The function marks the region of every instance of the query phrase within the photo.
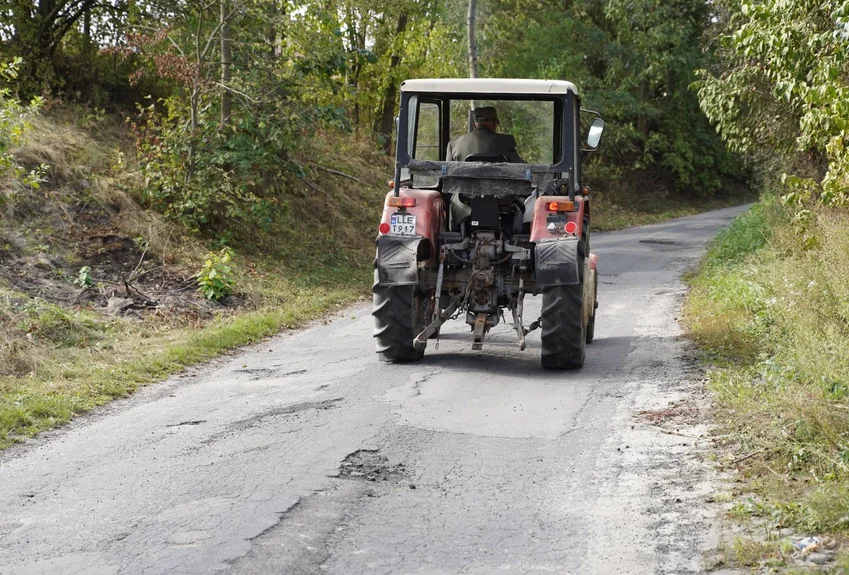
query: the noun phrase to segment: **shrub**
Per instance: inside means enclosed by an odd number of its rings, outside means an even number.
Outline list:
[[[232,293],[236,282],[233,270],[230,264],[232,257],[232,252],[229,247],[224,247],[218,252],[209,253],[198,276],[199,291],[208,299],[218,301]]]
[[[16,58],[10,63],[0,63],[0,178],[8,176],[21,179],[24,184],[37,189],[46,169],[42,166],[29,170],[19,164],[10,151],[20,144],[24,134],[29,127],[29,121],[43,105],[42,98],[35,98],[26,105],[20,104],[6,85],[13,82],[17,77],[17,71],[22,63],[21,58]]]

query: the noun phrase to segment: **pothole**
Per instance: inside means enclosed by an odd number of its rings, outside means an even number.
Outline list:
[[[337,477],[347,479],[375,482],[382,481],[398,481],[406,475],[406,469],[403,463],[398,463],[390,466],[388,459],[376,450],[357,450],[346,457],[341,463]]]
[[[647,244],[666,245],[678,245],[674,240],[659,238],[648,238],[639,240],[639,243]]]
[[[268,378],[273,378],[280,379],[304,374],[307,370],[306,369],[280,373],[280,368],[243,368],[234,371],[234,373],[250,375],[252,381],[255,381]]]

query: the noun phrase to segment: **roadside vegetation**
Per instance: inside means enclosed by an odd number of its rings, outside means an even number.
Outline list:
[[[849,83],[849,61],[844,57],[849,46],[849,3],[768,1],[753,3],[719,2],[716,35],[719,51],[716,65],[699,73],[700,104],[731,149],[747,156],[757,175],[755,187],[765,192],[763,199],[716,238],[697,273],[691,279],[692,290],[686,305],[686,321],[709,366],[709,384],[715,396],[723,446],[719,461],[734,479],[731,518],[744,523],[745,533],[727,544],[723,560],[727,564],[774,572],[849,572],[849,273]]]
[[[68,116],[83,113],[83,109],[57,110],[33,120],[13,152],[16,159],[45,169],[37,189],[8,176],[2,183],[0,241],[0,447],[4,447],[133,390],[236,347],[296,326],[368,294],[373,251],[372,222],[386,192],[387,159],[372,147],[344,135],[341,148],[315,148],[313,162],[331,162],[344,177],[310,169],[287,183],[292,198],[319,197],[278,211],[274,245],[271,235],[225,249],[137,203],[134,193],[142,177],[133,156],[128,132],[108,117],[82,127]]]
[[[753,534],[729,543],[727,561],[752,567],[793,565],[800,552],[792,543],[814,535],[823,541],[818,548],[832,558],[832,551],[845,548],[849,534],[849,281],[849,211],[814,209],[805,233],[816,238],[816,247],[807,247],[792,223],[793,212],[771,196],[740,217],[715,240],[698,273],[691,280],[692,289],[685,311],[690,333],[700,345],[710,365],[709,384],[715,396],[723,444],[721,465],[734,474],[736,497],[731,513],[734,519],[751,518],[754,522]],[[835,560],[844,573],[849,567],[849,554],[844,550]]]

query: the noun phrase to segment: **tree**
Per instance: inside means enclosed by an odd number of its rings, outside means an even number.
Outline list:
[[[403,35],[407,27],[408,15],[405,11],[398,14],[393,41],[393,48],[389,63],[380,109],[381,110],[376,119],[375,132],[382,136],[384,150],[390,154],[392,147],[392,135],[394,124],[393,120],[396,103],[398,86],[400,82],[395,73],[402,59],[402,53],[400,47],[403,40]]]
[[[845,56],[849,50],[849,1],[835,2],[824,0],[802,0],[794,3],[781,0],[765,0],[761,2],[721,3],[720,59],[719,65],[700,71],[699,94],[702,108],[731,148],[739,152],[761,151],[788,159],[784,166],[795,165],[797,170],[786,170],[784,180],[790,186],[788,199],[800,202],[812,197],[825,203],[846,204],[849,200],[849,61]]]
[[[467,24],[469,72],[469,78],[478,78],[478,58],[476,38],[476,16],[477,4],[476,0],[468,0]]]

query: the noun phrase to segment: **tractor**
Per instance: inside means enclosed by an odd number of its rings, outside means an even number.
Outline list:
[[[374,338],[380,359],[387,362],[411,362],[422,358],[429,339],[437,337],[443,322],[461,317],[470,326],[472,350],[481,350],[488,332],[510,313],[519,348],[524,351],[528,332],[541,329],[541,364],[544,369],[578,369],[584,364],[585,346],[593,340],[597,306],[597,257],[590,253],[590,190],[581,181],[582,154],[597,150],[605,123],[597,113],[581,109],[579,95],[573,83],[564,81],[511,79],[411,79],[401,83],[400,111],[396,121],[396,151],[395,174],[386,197],[377,238],[373,293]],[[449,143],[476,129],[474,111],[485,106],[498,112],[498,128],[514,142],[521,161],[508,161],[507,155],[485,151],[451,159]],[[526,325],[523,306],[526,294],[542,295],[541,316]]]

